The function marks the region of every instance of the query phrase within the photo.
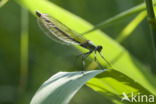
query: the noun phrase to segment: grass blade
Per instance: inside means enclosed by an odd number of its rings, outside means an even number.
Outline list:
[[[143,11],[140,13],[131,21],[130,22],[121,32],[118,36],[116,40],[120,43],[121,43],[131,35],[131,34],[136,28],[143,20],[147,15],[146,11]]]
[[[43,83],[32,99],[31,104],[67,104],[75,94],[87,81],[95,76],[100,73],[104,72],[104,70],[93,70],[95,71],[79,72],[60,72],[56,74]]]
[[[0,8],[5,5],[8,1],[9,0],[1,0],[0,3]]]
[[[90,32],[94,31],[98,29],[104,28],[121,20],[135,14],[145,9],[145,4],[143,3],[141,4],[136,6],[132,8],[130,8],[130,9],[120,13],[115,16],[103,21],[104,22],[101,22],[93,27],[93,28],[82,34],[86,34]]]

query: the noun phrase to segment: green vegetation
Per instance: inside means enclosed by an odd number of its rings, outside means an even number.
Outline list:
[[[145,18],[149,12],[146,12],[146,6],[148,4],[136,2],[135,0],[131,4],[139,4],[117,14],[117,13],[109,8],[114,6],[114,10],[122,7],[121,1],[112,2],[108,2],[105,0],[101,2],[77,1],[71,1],[66,2],[62,0],[58,1],[54,0],[55,3],[45,0],[17,0],[13,1],[9,1],[7,4],[0,8],[0,12],[5,15],[0,17],[0,32],[2,38],[0,40],[1,49],[0,56],[2,57],[0,60],[0,69],[2,69],[1,75],[2,75],[0,90],[4,89],[6,96],[10,96],[10,99],[6,97],[2,100],[0,97],[0,102],[19,103],[28,103],[31,101],[32,104],[36,103],[59,104],[64,104],[70,101],[71,104],[87,104],[85,103],[93,104],[97,103],[102,104],[105,102],[107,104],[112,104],[127,103],[125,102],[120,102],[124,91],[131,98],[131,92],[138,93],[145,95],[151,95],[156,96],[156,83],[154,83],[156,78],[155,64],[154,41],[149,34],[148,23]],[[81,34],[89,40],[93,41],[97,45],[102,45],[103,49],[102,53],[107,60],[113,65],[113,69],[104,71],[104,72],[100,69],[94,61],[94,53],[88,58],[91,60],[86,60],[87,64],[86,69],[99,69],[98,71],[87,71],[83,73],[79,72],[72,73],[75,71],[82,71],[81,62],[77,61],[74,65],[73,60],[76,55],[80,54],[79,49],[81,52],[87,52],[87,50],[75,45],[76,49],[71,47],[73,46],[66,47],[56,43],[47,38],[37,25],[35,14],[36,10],[46,13],[54,17],[73,30]],[[105,67],[107,64],[97,53],[97,58],[101,64]],[[102,20],[105,21],[95,26],[87,22],[88,21],[95,23]],[[85,84],[89,87],[83,87],[74,98],[73,95]],[[63,73],[64,75],[58,75],[57,71],[68,71],[68,73]],[[42,84],[47,78],[49,86],[55,86],[52,90],[46,83]],[[62,8],[65,8],[71,11],[77,10],[76,15]],[[12,7],[15,8],[13,12],[7,13]],[[97,6],[103,3],[102,7],[96,10]],[[154,35],[155,28],[151,28],[152,32]],[[110,15],[113,16],[108,19],[104,19]],[[79,16],[85,17],[87,21],[86,21]],[[20,13],[19,8],[21,8],[21,16],[18,14]],[[77,11],[78,5],[82,5]],[[84,96],[88,96],[88,98],[83,99]],[[10,87],[11,91],[6,92]],[[108,14],[102,11],[108,11]],[[90,8],[91,5],[96,7]],[[30,16],[27,12],[31,12]],[[115,8],[115,5],[120,6]],[[103,7],[104,4],[108,6]],[[50,75],[53,77],[49,79]],[[94,91],[90,90],[89,88],[93,89]],[[20,64],[19,61],[19,54],[20,58]],[[16,6],[20,6],[17,9]],[[20,17],[21,21],[18,21]],[[62,94],[59,94],[61,90]],[[102,95],[98,95],[99,92]],[[98,98],[100,102],[97,102]],[[14,13],[19,12],[15,15]],[[16,96],[11,96],[12,95],[18,95]],[[18,16],[18,19],[15,17]]]

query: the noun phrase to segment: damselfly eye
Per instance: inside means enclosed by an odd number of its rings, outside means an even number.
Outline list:
[[[102,48],[102,46],[97,46],[97,51],[100,52],[101,52]]]

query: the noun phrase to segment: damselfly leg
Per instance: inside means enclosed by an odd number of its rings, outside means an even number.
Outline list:
[[[82,61],[83,71],[84,69],[85,63],[85,59],[94,51],[91,51],[84,53],[80,56],[82,56]]]
[[[102,52],[98,52],[104,61],[111,67],[113,66],[104,58],[104,56],[100,53]]]
[[[82,66],[84,71],[85,67],[85,62],[86,58],[93,52],[92,49],[91,51],[84,53],[81,54],[77,56],[77,58],[80,57],[82,57]],[[97,59],[96,56],[96,51],[94,51],[95,52],[94,55],[94,60],[99,66],[100,67],[103,69],[104,68]]]

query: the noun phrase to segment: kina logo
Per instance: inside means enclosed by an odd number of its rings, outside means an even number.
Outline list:
[[[143,95],[139,93],[134,94],[132,91],[129,97],[125,92],[123,92],[123,96],[121,100],[123,103],[123,101],[134,102],[147,102],[145,103],[155,102],[155,96],[153,95]]]

